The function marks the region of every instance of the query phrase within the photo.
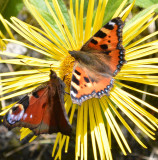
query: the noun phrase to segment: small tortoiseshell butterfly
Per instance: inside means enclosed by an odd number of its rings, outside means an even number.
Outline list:
[[[81,105],[82,102],[93,97],[100,98],[104,95],[108,96],[110,91],[113,86],[114,79],[112,78],[118,73],[125,62],[126,62],[124,58],[125,54],[125,51],[122,45],[122,29],[124,25],[123,20],[122,22],[121,18],[117,17],[118,18],[115,18],[110,21],[105,25],[91,38],[84,44],[80,50],[81,51],[69,51],[69,52],[75,59],[75,61],[72,76],[70,92],[71,98],[74,104],[75,103]]]
[[[10,129],[14,128],[15,127],[25,127],[31,129],[34,133],[35,135],[47,133],[51,134],[52,133],[61,132],[61,133],[66,135],[70,135],[72,129],[70,124],[68,118],[64,105],[64,96],[65,90],[64,92],[65,85],[63,81],[58,77],[57,76],[55,72],[51,70],[50,73],[50,81],[41,85],[24,97],[16,104],[12,107],[4,117],[4,125]]]

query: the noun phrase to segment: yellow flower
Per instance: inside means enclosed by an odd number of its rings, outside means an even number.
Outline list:
[[[9,27],[5,21],[5,20],[1,14],[0,15],[0,21],[3,25],[8,34],[9,34],[10,38],[15,39]],[[6,49],[6,46],[7,42],[6,42],[1,39],[5,39],[6,38],[4,34],[0,31],[0,50],[2,50],[2,51]]]
[[[131,149],[118,124],[116,119],[118,119],[138,143],[145,148],[147,148],[143,142],[138,137],[129,125],[123,118],[120,113],[121,112],[125,114],[141,131],[149,137],[154,140],[154,131],[156,131],[158,119],[148,112],[147,110],[158,112],[156,108],[121,88],[122,87],[141,93],[157,97],[157,95],[146,92],[123,83],[124,81],[130,81],[147,85],[158,86],[158,76],[153,75],[158,72],[158,66],[155,64],[158,62],[158,58],[147,58],[145,57],[158,52],[158,40],[141,44],[145,41],[158,34],[158,32],[153,33],[134,42],[132,40],[136,37],[158,18],[158,16],[154,16],[154,11],[158,6],[156,5],[144,10],[126,23],[123,30],[123,46],[125,47],[126,53],[125,58],[127,62],[115,78],[114,86],[110,93],[110,97],[104,96],[100,99],[93,98],[87,101],[83,102],[81,106],[73,104],[69,95],[65,95],[65,107],[70,116],[69,120],[72,125],[72,123],[75,110],[77,110],[76,138],[75,155],[76,159],[80,158],[86,160],[88,155],[88,141],[88,128],[90,128],[90,132],[94,158],[96,160],[99,154],[100,159],[105,160],[103,159],[112,160],[111,147],[111,133],[114,136],[118,144],[124,155],[127,155],[127,151],[131,153]],[[8,76],[13,75],[17,77],[3,79],[1,82],[3,86],[1,94],[5,94],[13,91],[15,92],[1,98],[1,100],[5,100],[31,91],[41,83],[49,80],[49,76],[50,65],[53,64],[53,68],[62,79],[66,74],[66,90],[69,92],[74,59],[69,55],[68,51],[75,50],[79,50],[81,47],[96,31],[102,27],[104,19],[106,15],[104,15],[107,4],[107,0],[101,0],[98,2],[94,15],[94,0],[89,1],[85,20],[84,15],[84,4],[87,3],[83,0],[80,1],[76,0],[74,6],[72,0],[70,0],[70,8],[68,12],[63,6],[61,2],[60,6],[58,1],[54,0],[50,3],[46,0],[45,3],[48,12],[41,12],[32,4],[28,0],[24,0],[25,4],[41,26],[42,30],[28,24],[14,17],[11,18],[12,22],[13,23],[7,22],[10,27],[30,42],[29,44],[9,39],[7,41],[13,42],[24,46],[42,54],[47,58],[43,59],[26,56],[10,53],[0,52],[1,55],[5,55],[17,58],[16,59],[0,60],[1,63],[8,63],[20,65],[25,65],[25,63],[21,63],[21,60],[32,66],[38,66],[38,69],[5,73],[1,73],[0,76]],[[68,152],[68,146],[70,137],[58,133],[56,139],[53,150],[52,155],[56,159],[61,159],[62,149],[65,143],[65,152]],[[124,22],[133,7],[135,1],[126,7],[126,0],[124,0],[112,17],[121,17]],[[31,132],[29,129],[21,128],[21,139]],[[5,108],[0,115],[4,115],[12,105]],[[55,156],[55,153],[59,142],[59,147]],[[140,106],[138,103],[143,104],[146,108]],[[31,141],[35,139],[35,135],[31,140]],[[47,19],[43,18],[47,15]]]

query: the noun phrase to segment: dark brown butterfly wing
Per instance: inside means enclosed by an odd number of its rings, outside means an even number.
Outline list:
[[[46,133],[53,133],[60,132],[64,134],[69,135],[71,134],[71,126],[69,122],[68,117],[65,110],[64,103],[64,82],[58,77],[54,71],[51,71],[50,77],[50,81],[46,84],[44,84],[38,87],[33,91],[29,94],[20,100],[14,107],[10,109],[6,115],[4,117],[4,125],[10,129],[14,128],[15,127],[23,127],[30,128],[36,135]]]

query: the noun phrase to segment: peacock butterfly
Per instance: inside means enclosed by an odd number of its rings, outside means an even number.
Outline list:
[[[10,129],[14,128],[15,127],[25,127],[31,129],[34,133],[35,135],[49,133],[49,134],[53,133],[60,132],[63,134],[68,135],[70,136],[72,129],[70,124],[68,118],[64,105],[64,96],[65,90],[64,92],[65,85],[63,81],[59,78],[55,72],[51,70],[50,73],[50,81],[41,85],[35,89],[30,93],[24,97],[16,104],[10,109],[4,117],[4,125]]]
[[[116,17],[118,18],[115,18],[110,21],[105,25],[91,38],[84,44],[80,50],[81,51],[69,51],[69,52],[75,59],[72,76],[70,91],[71,98],[74,104],[75,103],[81,105],[82,102],[93,97],[97,98],[101,98],[104,94],[108,96],[110,91],[113,86],[114,79],[113,77],[117,75],[124,63],[126,62],[124,58],[125,54],[125,51],[122,45],[122,31],[124,24],[120,17]]]

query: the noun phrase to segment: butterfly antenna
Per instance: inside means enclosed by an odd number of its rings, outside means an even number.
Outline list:
[[[54,71],[53,66],[52,68],[53,64],[50,64],[50,69]],[[60,70],[59,69],[59,68],[55,70],[56,71]],[[55,67],[54,66],[54,68],[55,68]]]
[[[53,64],[50,64],[50,70],[54,72],[57,72],[59,69],[57,69],[54,71],[53,66],[52,68]]]
[[[34,70],[35,69],[39,72],[43,74],[49,75],[45,73],[34,67],[33,67],[27,63],[21,60],[20,61],[20,62],[25,64],[30,67],[30,68]]]
[[[63,30],[64,28],[65,33],[67,36],[68,38],[69,36],[67,34],[67,33],[63,24],[62,23]],[[71,48],[73,48],[71,44],[71,40],[70,42],[69,37],[68,40],[71,46]]]
[[[50,64],[50,68],[52,69],[53,64]]]

